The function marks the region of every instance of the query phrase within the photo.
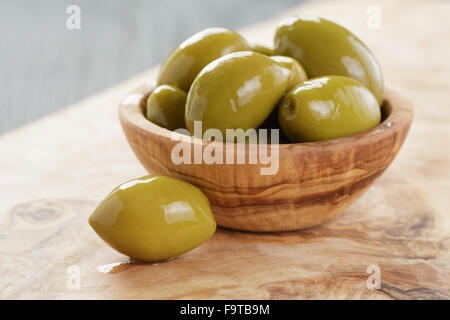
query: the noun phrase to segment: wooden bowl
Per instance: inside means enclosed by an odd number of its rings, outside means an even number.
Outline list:
[[[228,164],[175,164],[171,159],[171,150],[177,145],[192,148],[203,148],[211,143],[219,143],[224,155],[232,149],[237,153],[237,145],[232,143],[212,142],[190,137],[167,130],[147,120],[144,115],[145,106],[147,98],[154,88],[153,84],[146,84],[133,91],[121,103],[119,112],[121,124],[130,145],[140,162],[150,173],[178,178],[189,182],[201,188],[209,199],[217,222],[221,226],[238,230],[262,232],[295,230],[312,227],[328,220],[351,205],[385,170],[393,160],[400,149],[408,133],[413,117],[413,110],[409,102],[394,92],[386,89],[383,107],[384,119],[380,125],[367,131],[349,136],[325,141],[279,145],[279,171],[273,175],[260,175],[262,164]],[[245,147],[246,157],[252,152],[247,143]]]

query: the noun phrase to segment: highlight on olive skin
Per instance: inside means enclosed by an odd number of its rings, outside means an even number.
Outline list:
[[[209,201],[200,189],[186,182],[172,178],[148,175],[122,184],[113,190],[97,207],[89,218],[89,223],[95,231],[106,243],[119,252],[130,257],[133,261],[154,262],[164,261],[180,255],[189,251],[200,245],[213,235],[216,229],[216,223],[211,212]]]
[[[279,122],[283,131],[290,140],[296,142],[316,141],[337,138],[367,130],[378,125],[381,119],[381,112],[375,97],[364,85],[351,78],[338,76],[326,76],[312,79],[300,84],[287,94],[281,103],[279,110]]]

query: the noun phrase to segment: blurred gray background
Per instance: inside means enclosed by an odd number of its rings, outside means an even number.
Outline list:
[[[0,0],[0,134],[29,122],[43,115],[53,112],[99,91],[159,63],[175,47],[188,36],[207,27],[218,26],[238,29],[275,15],[303,1],[301,0],[120,0]],[[66,26],[66,21],[69,16],[66,12],[68,5],[78,5],[81,10],[81,30],[69,30]]]

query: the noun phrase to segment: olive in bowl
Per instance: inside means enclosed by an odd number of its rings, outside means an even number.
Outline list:
[[[304,82],[308,79],[307,75],[304,69],[297,60],[290,57],[284,56],[271,56],[270,58],[276,62],[277,64],[290,70],[290,74],[286,91],[289,91],[297,85]]]
[[[218,129],[225,135],[227,129],[243,129],[256,128],[263,123],[273,110],[283,95],[287,87],[291,73],[289,69],[280,65],[270,58],[262,54],[247,51],[227,55],[212,62],[203,69],[196,78],[189,91],[185,109],[185,121],[187,129],[194,135],[194,126],[196,121],[202,121],[202,131],[210,129]]]
[[[337,138],[365,131],[378,125],[381,119],[381,111],[376,99],[370,90],[356,80],[347,77],[335,76],[326,76],[308,80],[297,86],[285,96],[279,107],[279,122],[284,133],[293,142],[317,141]]]
[[[195,34],[183,42],[165,59],[160,68],[157,78],[158,85],[167,84],[175,86],[186,92],[188,91],[193,81],[200,71],[208,64],[214,60],[233,52],[249,50],[250,46],[246,40],[239,34],[231,30],[223,28],[209,28]]]
[[[184,113],[187,97],[187,93],[180,89],[169,85],[161,85],[156,88],[148,98],[146,110],[147,119],[152,122],[170,130],[174,130],[185,127],[184,117]]]

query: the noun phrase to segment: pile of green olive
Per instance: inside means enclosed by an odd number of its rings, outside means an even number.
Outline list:
[[[270,129],[280,129],[291,142],[301,142],[332,139],[360,132],[378,125],[381,119],[380,105],[383,97],[383,83],[380,69],[375,59],[365,44],[345,28],[328,20],[312,16],[293,16],[282,21],[276,30],[273,48],[249,44],[239,33],[223,28],[210,28],[193,35],[178,46],[161,65],[157,79],[157,87],[148,98],[146,110],[147,119],[170,130],[185,128],[194,135],[194,123],[201,120],[203,132],[209,129],[218,129],[225,135],[225,129],[258,129],[270,122]]]
[[[380,106],[383,95],[383,87],[380,69],[369,49],[355,36],[343,27],[321,18],[306,16],[285,19],[277,28],[273,49],[248,43],[241,35],[228,29],[218,28],[207,29],[194,35],[179,45],[164,61],[159,71],[156,88],[147,99],[146,117],[156,124],[171,130],[186,128],[194,135],[194,123],[202,120],[202,130],[217,129],[224,134],[226,129],[279,128],[290,141],[297,142],[323,140],[340,137],[372,128],[380,122]],[[216,225],[208,200],[201,190],[183,181],[166,177],[146,176],[123,184],[112,191],[97,207],[89,219],[89,223],[103,240],[118,251],[136,260],[153,262],[166,260],[184,253],[198,246],[213,235]]]

